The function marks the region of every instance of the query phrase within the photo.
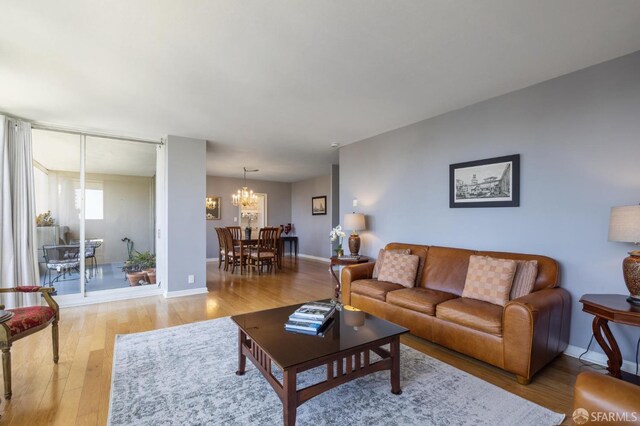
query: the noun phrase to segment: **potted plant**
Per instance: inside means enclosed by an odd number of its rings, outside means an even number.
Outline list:
[[[39,227],[47,227],[54,226],[55,224],[55,219],[52,217],[50,209],[47,212],[39,214],[36,217],[36,225]]]
[[[341,225],[337,225],[330,233],[330,238],[332,242],[338,241],[338,244],[335,249],[336,254],[338,257],[343,256],[344,253],[342,245],[343,239],[346,235],[346,234],[342,229]]]
[[[142,283],[155,283],[155,255],[149,251],[141,252],[136,251],[125,263],[122,269],[126,274],[131,286],[139,285]]]

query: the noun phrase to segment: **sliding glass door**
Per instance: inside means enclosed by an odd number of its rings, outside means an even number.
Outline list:
[[[43,284],[55,287],[59,296],[73,295],[103,297],[143,292],[158,288],[155,270],[156,176],[156,144],[41,130],[33,130],[34,154],[34,173],[36,181],[36,206],[39,212],[49,212],[54,221],[53,227],[38,227],[38,245],[41,249],[40,270]],[[68,259],[70,265],[60,266]],[[54,255],[61,258],[51,262]]]
[[[86,141],[85,192],[85,247],[89,281],[86,287],[88,292],[124,288],[156,285],[155,274],[155,241],[154,237],[155,211],[156,145],[150,144],[124,141],[105,138],[87,137]]]
[[[36,234],[41,285],[54,286],[60,295],[84,293],[81,280],[83,266],[79,247],[72,243],[80,237],[80,228],[81,206],[79,194],[81,177],[81,139],[79,135],[65,133],[45,132],[41,130],[33,130],[32,136],[33,150],[33,165],[36,199],[37,225]]]

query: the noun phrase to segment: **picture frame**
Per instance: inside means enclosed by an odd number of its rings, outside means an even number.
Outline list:
[[[327,197],[325,196],[315,196],[317,197],[312,197],[312,215],[326,215],[327,213],[327,201],[326,203]]]
[[[520,154],[510,155],[449,165],[449,173],[450,195],[449,208],[508,207],[518,207],[520,203]]]
[[[206,215],[206,220],[221,220],[221,197],[217,196],[207,196],[205,201]]]

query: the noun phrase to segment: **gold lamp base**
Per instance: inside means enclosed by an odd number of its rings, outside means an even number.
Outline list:
[[[629,256],[623,260],[623,274],[626,285],[629,291],[630,295],[627,299],[628,302],[634,305],[640,306],[640,250],[629,252]]]

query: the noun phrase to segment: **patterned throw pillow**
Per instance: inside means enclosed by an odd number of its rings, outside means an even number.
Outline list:
[[[530,294],[533,289],[537,277],[538,269],[538,264],[537,260],[532,260],[528,261],[522,260],[517,260],[517,267],[514,278],[512,287],[510,293],[510,300],[516,299],[523,296]]]
[[[408,288],[414,287],[416,275],[419,263],[419,256],[388,251],[384,256],[384,260],[378,277],[379,281],[385,281],[401,285]]]
[[[379,275],[382,265],[384,258],[386,252],[390,252],[406,254],[411,254],[411,249],[394,249],[390,250],[380,249],[378,256],[375,263],[372,275],[372,279],[377,279]]]
[[[481,256],[471,255],[469,265],[462,297],[485,301],[498,305],[504,306],[508,301],[517,265],[516,261],[505,259],[499,259],[486,256]]]

